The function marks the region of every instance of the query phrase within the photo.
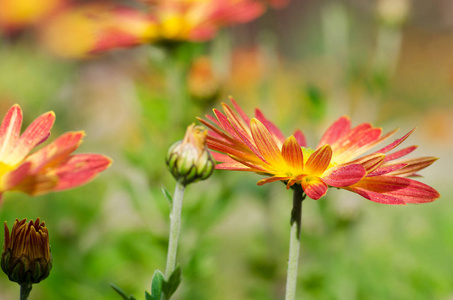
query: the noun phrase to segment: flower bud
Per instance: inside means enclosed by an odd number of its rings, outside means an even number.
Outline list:
[[[40,222],[38,217],[34,223],[31,219],[27,224],[26,219],[20,221],[16,219],[10,235],[9,230],[5,221],[4,228],[5,234],[4,239],[3,252],[1,256],[1,268],[8,276],[10,280],[22,285],[28,285],[38,283],[42,280],[48,277],[52,266],[52,259],[50,251],[48,231],[44,222]]]
[[[184,139],[175,143],[169,148],[166,159],[167,166],[175,179],[182,184],[185,185],[189,184],[198,180],[205,180],[211,175],[214,169],[214,161],[206,146],[206,140],[207,130],[200,126],[195,126],[195,124],[191,124],[187,129]]]

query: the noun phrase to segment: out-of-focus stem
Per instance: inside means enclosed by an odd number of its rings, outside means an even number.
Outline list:
[[[293,207],[291,215],[291,224],[290,237],[289,254],[287,274],[286,291],[285,296],[285,300],[295,300],[296,292],[298,269],[300,246],[301,217],[302,215],[302,202],[305,198],[305,195],[300,185],[294,185],[293,188]]]
[[[172,209],[170,215],[170,224],[169,241],[167,257],[165,276],[168,279],[175,269],[178,243],[180,233],[181,219],[181,215],[185,186],[178,182],[177,181],[176,185],[172,203]]]

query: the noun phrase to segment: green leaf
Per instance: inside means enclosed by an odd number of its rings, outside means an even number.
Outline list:
[[[136,298],[135,297],[131,295],[127,295],[121,288],[112,283],[110,283],[110,286],[125,300],[136,300]]]
[[[156,298],[151,295],[146,291],[145,292],[145,300],[155,300]]]
[[[156,270],[153,275],[151,286],[151,295],[147,292],[145,292],[145,294],[146,300],[160,300],[162,295],[162,288],[165,278],[163,274],[160,270]]]
[[[167,300],[171,297],[178,287],[181,281],[181,275],[182,271],[180,266],[177,266],[177,267],[170,276],[168,280],[164,280],[162,284],[162,290]]]
[[[172,198],[171,194],[168,191],[163,185],[161,188],[161,189],[164,195],[171,205],[173,201]]]

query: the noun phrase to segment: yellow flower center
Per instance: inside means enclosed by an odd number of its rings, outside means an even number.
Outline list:
[[[304,165],[307,163],[308,159],[314,151],[312,148],[306,147],[301,147],[303,154],[303,161]]]
[[[4,175],[15,168],[15,166],[13,166],[6,164],[2,162],[0,162],[0,193],[2,190],[2,179]]]

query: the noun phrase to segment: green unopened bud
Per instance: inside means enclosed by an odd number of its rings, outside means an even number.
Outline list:
[[[9,230],[5,221],[4,226],[5,235],[4,238],[3,252],[1,256],[1,267],[10,280],[22,285],[30,285],[35,283],[39,283],[43,279],[47,278],[52,267],[52,259],[50,251],[48,231],[44,222],[40,222],[38,217],[34,223],[31,219],[27,224],[26,219],[20,221],[16,219],[10,235]]]
[[[185,185],[189,184],[198,180],[205,180],[211,175],[214,169],[214,161],[206,146],[206,140],[207,130],[200,126],[195,126],[195,124],[191,124],[187,129],[184,139],[173,144],[169,149],[167,154],[166,161],[168,168],[176,180],[182,184]]]

